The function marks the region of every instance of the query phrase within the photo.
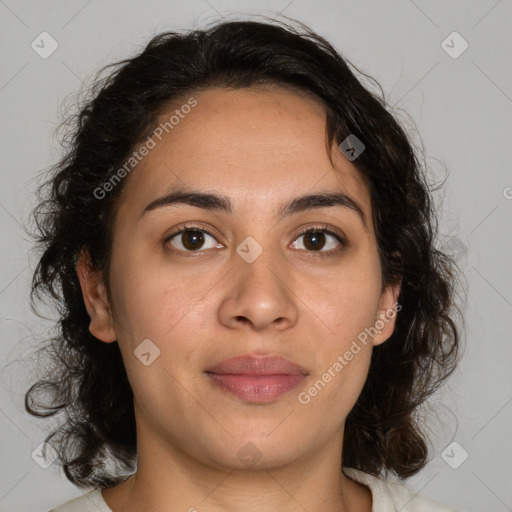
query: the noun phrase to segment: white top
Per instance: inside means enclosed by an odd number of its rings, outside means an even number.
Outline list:
[[[372,512],[460,512],[455,509],[444,506],[412,491],[400,484],[386,481],[364,472],[351,468],[343,467],[344,474],[353,480],[367,486],[371,490],[373,502]],[[96,489],[65,503],[48,512],[113,512],[102,498],[101,489]]]

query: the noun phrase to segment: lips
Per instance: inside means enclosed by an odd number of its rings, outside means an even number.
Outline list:
[[[251,375],[308,375],[307,371],[296,364],[284,358],[275,356],[247,355],[224,360],[206,370],[207,373],[240,375],[238,374]]]
[[[267,403],[275,400],[299,385],[305,379],[308,374],[307,370],[284,358],[277,356],[246,355],[225,360],[209,368],[205,372],[217,389],[227,392],[245,401],[255,403]]]

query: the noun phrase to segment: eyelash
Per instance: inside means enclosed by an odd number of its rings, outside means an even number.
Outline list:
[[[328,251],[307,251],[315,257],[327,257],[336,256],[339,252],[349,244],[344,237],[328,229],[327,225],[323,226],[317,226],[309,227],[303,230],[297,235],[296,239],[303,235],[313,232],[314,233],[324,233],[333,236],[340,244],[342,248],[335,249]],[[184,227],[165,238],[164,244],[168,244],[173,238],[187,231],[199,231],[207,234],[213,238],[217,237],[206,229],[195,225],[185,225]],[[177,253],[183,254],[184,253],[198,254],[202,252],[201,249],[194,251],[184,251],[180,249],[177,249],[171,246],[171,251]]]

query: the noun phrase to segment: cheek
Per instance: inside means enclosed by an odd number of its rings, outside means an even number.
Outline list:
[[[370,258],[364,262],[364,256],[355,261],[341,267],[327,277],[328,286],[313,286],[313,281],[307,286],[306,295],[309,299],[308,304],[317,316],[329,327],[328,336],[331,341],[330,345],[334,345],[338,350],[342,350],[346,343],[355,338],[368,327],[373,326],[377,318],[377,313],[381,295],[381,277],[379,264]]]
[[[117,333],[125,367],[139,407],[149,416],[158,415],[155,411],[167,410],[170,404],[184,411],[188,406],[178,382],[184,382],[183,373],[197,366],[197,347],[194,343],[194,332],[208,332],[198,322],[204,322],[204,295],[213,284],[176,272],[167,272],[149,263],[125,256],[117,259],[112,276],[113,295],[115,296],[115,320]],[[149,353],[148,366],[143,363],[143,353]]]
[[[129,379],[140,406],[150,415],[162,405],[158,401],[163,400],[163,406],[171,404],[178,410],[187,410],[191,405],[177,382],[185,382],[194,375],[192,370],[201,366],[202,351],[200,347],[203,340],[211,330],[211,322],[214,317],[215,294],[210,291],[218,280],[218,276],[202,276],[199,280],[197,270],[194,274],[188,269],[183,272],[151,265],[149,260],[143,264],[125,256],[116,268],[115,284],[116,310],[115,318],[120,348]],[[148,352],[150,364],[146,367],[139,357]]]
[[[173,331],[181,329],[183,321],[191,329],[202,317],[201,312],[208,297],[208,291],[215,283],[215,278],[202,273],[199,279],[197,270],[183,265],[180,269],[170,266],[169,262],[158,258],[142,257],[145,255],[125,254],[116,258],[112,274],[113,295],[115,296],[115,312],[117,321],[135,342],[147,338],[163,341]]]
[[[336,417],[345,417],[356,402],[366,379],[371,358],[372,342],[370,327],[374,326],[380,298],[381,284],[380,267],[376,258],[360,256],[344,266],[337,269],[328,282],[336,284],[326,287],[308,287],[307,296],[311,299],[308,304],[315,313],[311,317],[322,333],[322,343],[317,344],[315,352],[319,362],[310,388],[306,391],[314,408],[327,408],[336,412]],[[317,394],[319,399],[314,399]]]

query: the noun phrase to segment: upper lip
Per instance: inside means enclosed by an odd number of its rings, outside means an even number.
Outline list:
[[[243,355],[224,360],[205,370],[206,373],[225,374],[262,375],[298,375],[296,374],[308,375],[307,370],[281,356]]]

